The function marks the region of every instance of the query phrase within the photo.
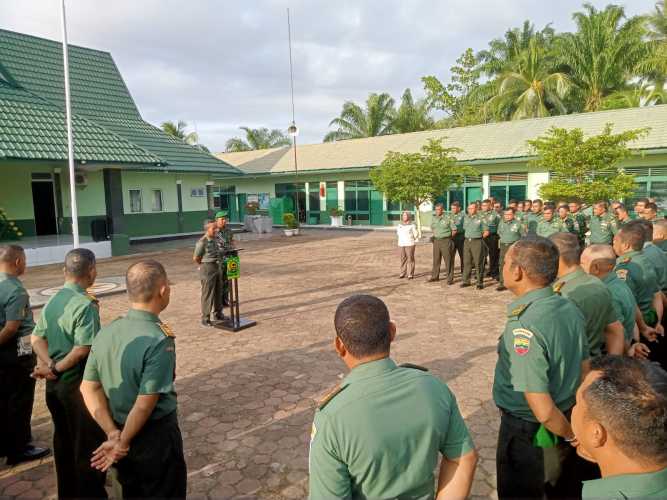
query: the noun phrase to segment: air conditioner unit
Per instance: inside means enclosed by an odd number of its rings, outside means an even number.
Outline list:
[[[86,173],[84,172],[75,172],[75,185],[79,187],[84,187],[88,185],[88,178]]]

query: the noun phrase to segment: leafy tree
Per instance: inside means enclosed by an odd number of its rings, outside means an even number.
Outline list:
[[[459,165],[455,155],[461,151],[456,148],[447,148],[442,145],[443,138],[438,140],[432,139],[417,153],[406,153],[388,152],[380,166],[370,171],[370,178],[375,187],[386,195],[388,199],[413,205],[417,208],[416,213],[416,221],[419,234],[421,235],[421,220],[419,214],[419,207],[422,203],[433,200],[438,196],[445,192],[453,185],[462,185],[465,175],[479,175],[476,171],[469,167]]]
[[[493,110],[493,114],[504,118],[518,119],[542,117],[549,116],[553,114],[565,114],[566,108],[562,101],[571,88],[571,83],[567,74],[553,70],[555,65],[553,59],[547,53],[538,37],[534,36],[529,42],[528,47],[520,53],[512,63],[509,70],[498,76],[497,81],[497,94],[488,101],[487,105]]]
[[[612,134],[612,124],[607,124],[601,134],[585,138],[582,130],[577,128],[571,130],[553,127],[544,135],[528,142],[538,157],[529,164],[551,173],[550,181],[540,186],[539,191],[541,197],[553,201],[566,200],[575,198],[590,203],[600,200],[622,199],[631,195],[634,191],[634,176],[624,173],[619,163],[632,154],[627,144],[646,135],[649,129],[630,130],[617,134]]]
[[[388,93],[371,93],[367,99],[365,109],[351,101],[345,102],[340,116],[330,122],[329,126],[335,126],[336,130],[327,133],[324,138],[325,142],[385,135],[391,133],[394,113],[394,100]]]
[[[177,123],[170,121],[163,122],[161,126],[162,130],[168,134],[190,145],[195,145],[199,143],[199,138],[196,132],[187,132],[188,123],[180,119]]]
[[[426,76],[422,78],[427,99],[432,107],[447,113],[448,117],[441,125],[450,126],[464,126],[483,122],[483,118],[480,112],[484,101],[485,92],[490,86],[480,84],[480,71],[478,67],[479,62],[472,49],[468,48],[456,61],[456,65],[449,68],[452,75],[450,83],[444,84],[435,76]]]
[[[226,143],[226,152],[236,152],[275,148],[290,145],[290,139],[285,133],[278,129],[274,129],[270,130],[265,127],[255,129],[247,127],[240,127],[245,133],[245,139],[235,137],[230,139]]]
[[[584,11],[574,13],[573,18],[577,26],[577,32],[565,34],[556,41],[560,61],[576,87],[584,111],[596,111],[600,109],[604,98],[616,91],[624,89],[627,81],[638,74],[640,64],[649,53],[643,38],[645,33],[644,20],[640,17],[625,18],[624,8],[616,5],[609,5],[603,10],[598,10],[590,4],[584,4]]]
[[[428,130],[434,128],[435,121],[430,114],[431,107],[427,99],[419,99],[415,101],[409,88],[404,91],[402,96],[401,103],[391,122],[391,129],[393,133],[404,133]]]

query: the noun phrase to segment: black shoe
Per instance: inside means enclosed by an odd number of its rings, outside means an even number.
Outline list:
[[[476,284],[476,289],[479,290],[480,290],[484,289],[484,285],[480,284],[478,284],[477,286]]]
[[[439,278],[429,278],[427,281],[428,283],[433,282],[438,282],[439,280]]]
[[[230,304],[229,303],[228,299],[224,299],[223,302],[223,306],[225,307],[229,307]]]
[[[503,285],[499,285],[496,289],[496,291],[505,291],[508,289]]]
[[[21,463],[40,459],[50,455],[51,454],[51,450],[47,448],[42,448],[29,445],[21,454],[17,455],[9,456],[6,461],[7,466],[13,466]]]
[[[211,321],[207,319],[204,319],[201,321],[201,325],[205,327],[212,327],[213,325]]]
[[[453,280],[448,280],[446,284],[449,286],[453,285]]]
[[[470,283],[465,282],[460,284],[460,288],[470,287],[471,285],[471,283]]]
[[[218,315],[217,313],[214,317],[214,322],[221,322],[226,320],[226,317],[222,314]]]

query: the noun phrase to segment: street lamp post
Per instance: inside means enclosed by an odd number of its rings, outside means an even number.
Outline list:
[[[297,143],[296,138],[299,131],[295,124],[294,120],[288,128],[288,134],[292,137],[293,141],[294,157],[295,179],[296,195],[296,217],[298,222],[300,222],[300,207],[299,200],[298,177],[298,172],[297,149]]]

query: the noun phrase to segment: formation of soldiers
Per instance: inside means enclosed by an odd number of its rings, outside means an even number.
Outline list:
[[[656,218],[652,205],[635,220],[623,216],[621,204],[613,220],[602,202],[593,206],[593,214],[545,237],[536,234],[539,227],[552,222],[541,203],[531,203],[531,214],[505,209],[502,221],[492,220],[489,207],[498,215],[500,207],[485,201],[480,215],[473,204],[459,223],[449,225],[448,239],[462,239],[465,285],[474,265],[477,279],[483,278],[486,257],[498,263],[497,280],[514,295],[499,342],[492,397],[501,414],[496,457],[498,498],[667,498],[667,380],[664,332],[667,283],[667,220]],[[64,262],[65,286],[48,301],[35,326],[27,293],[19,279],[26,269],[26,256],[20,245],[0,245],[0,444],[11,465],[50,453],[30,445],[30,421],[35,379],[46,379],[46,402],[53,419],[55,461],[59,498],[105,498],[106,471],[114,467],[118,496],[129,498],[185,498],[187,478],[174,384],[176,360],[175,334],[158,316],[170,303],[170,284],[164,267],[156,260],[142,260],[128,267],[126,279],[130,308],[125,316],[101,327],[98,301],[87,292],[97,277],[95,255],[87,249],[70,250]],[[343,301],[335,311],[335,352],[351,371],[317,407],[312,428],[309,461],[310,498],[466,498],[470,493],[478,459],[473,441],[449,387],[425,368],[409,364],[398,366],[389,355],[398,330],[385,304],[375,296],[355,295]],[[222,290],[220,265],[216,236],[226,227],[224,213],[208,224],[195,252],[204,291]],[[214,296],[202,301],[203,320],[218,312]],[[434,223],[436,241],[448,231]],[[231,236],[219,243],[232,246]],[[499,250],[494,258],[489,245]],[[453,262],[446,277],[453,276]]]

